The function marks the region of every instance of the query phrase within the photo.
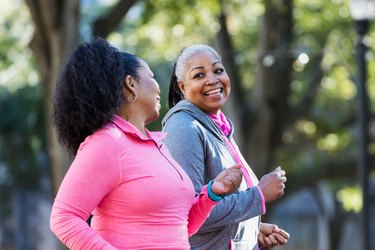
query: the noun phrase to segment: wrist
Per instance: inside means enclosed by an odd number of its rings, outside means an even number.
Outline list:
[[[208,197],[212,200],[216,202],[218,202],[222,200],[222,196],[216,195],[212,190],[212,185],[214,181],[212,180],[211,180],[208,185],[207,187]]]

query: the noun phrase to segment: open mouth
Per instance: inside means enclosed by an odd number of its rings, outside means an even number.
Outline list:
[[[220,94],[223,92],[223,88],[218,88],[211,90],[204,93],[205,96],[210,96]]]

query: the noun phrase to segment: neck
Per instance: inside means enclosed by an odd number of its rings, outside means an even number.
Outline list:
[[[119,113],[118,115],[122,118],[130,123],[138,129],[144,136],[148,137],[145,127],[145,121],[140,115],[135,112],[129,112],[131,111],[125,108],[122,108]]]

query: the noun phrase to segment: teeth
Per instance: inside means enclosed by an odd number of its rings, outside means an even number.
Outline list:
[[[206,95],[210,95],[215,94],[221,92],[221,89],[219,88],[217,89],[216,89],[206,92]]]

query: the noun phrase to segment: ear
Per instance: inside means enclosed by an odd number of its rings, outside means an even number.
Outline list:
[[[178,85],[183,95],[185,96],[185,87],[184,83],[180,80],[178,81]]]
[[[124,90],[126,95],[126,93],[130,94],[132,93],[136,94],[136,91],[135,80],[132,76],[128,75],[124,78]]]

